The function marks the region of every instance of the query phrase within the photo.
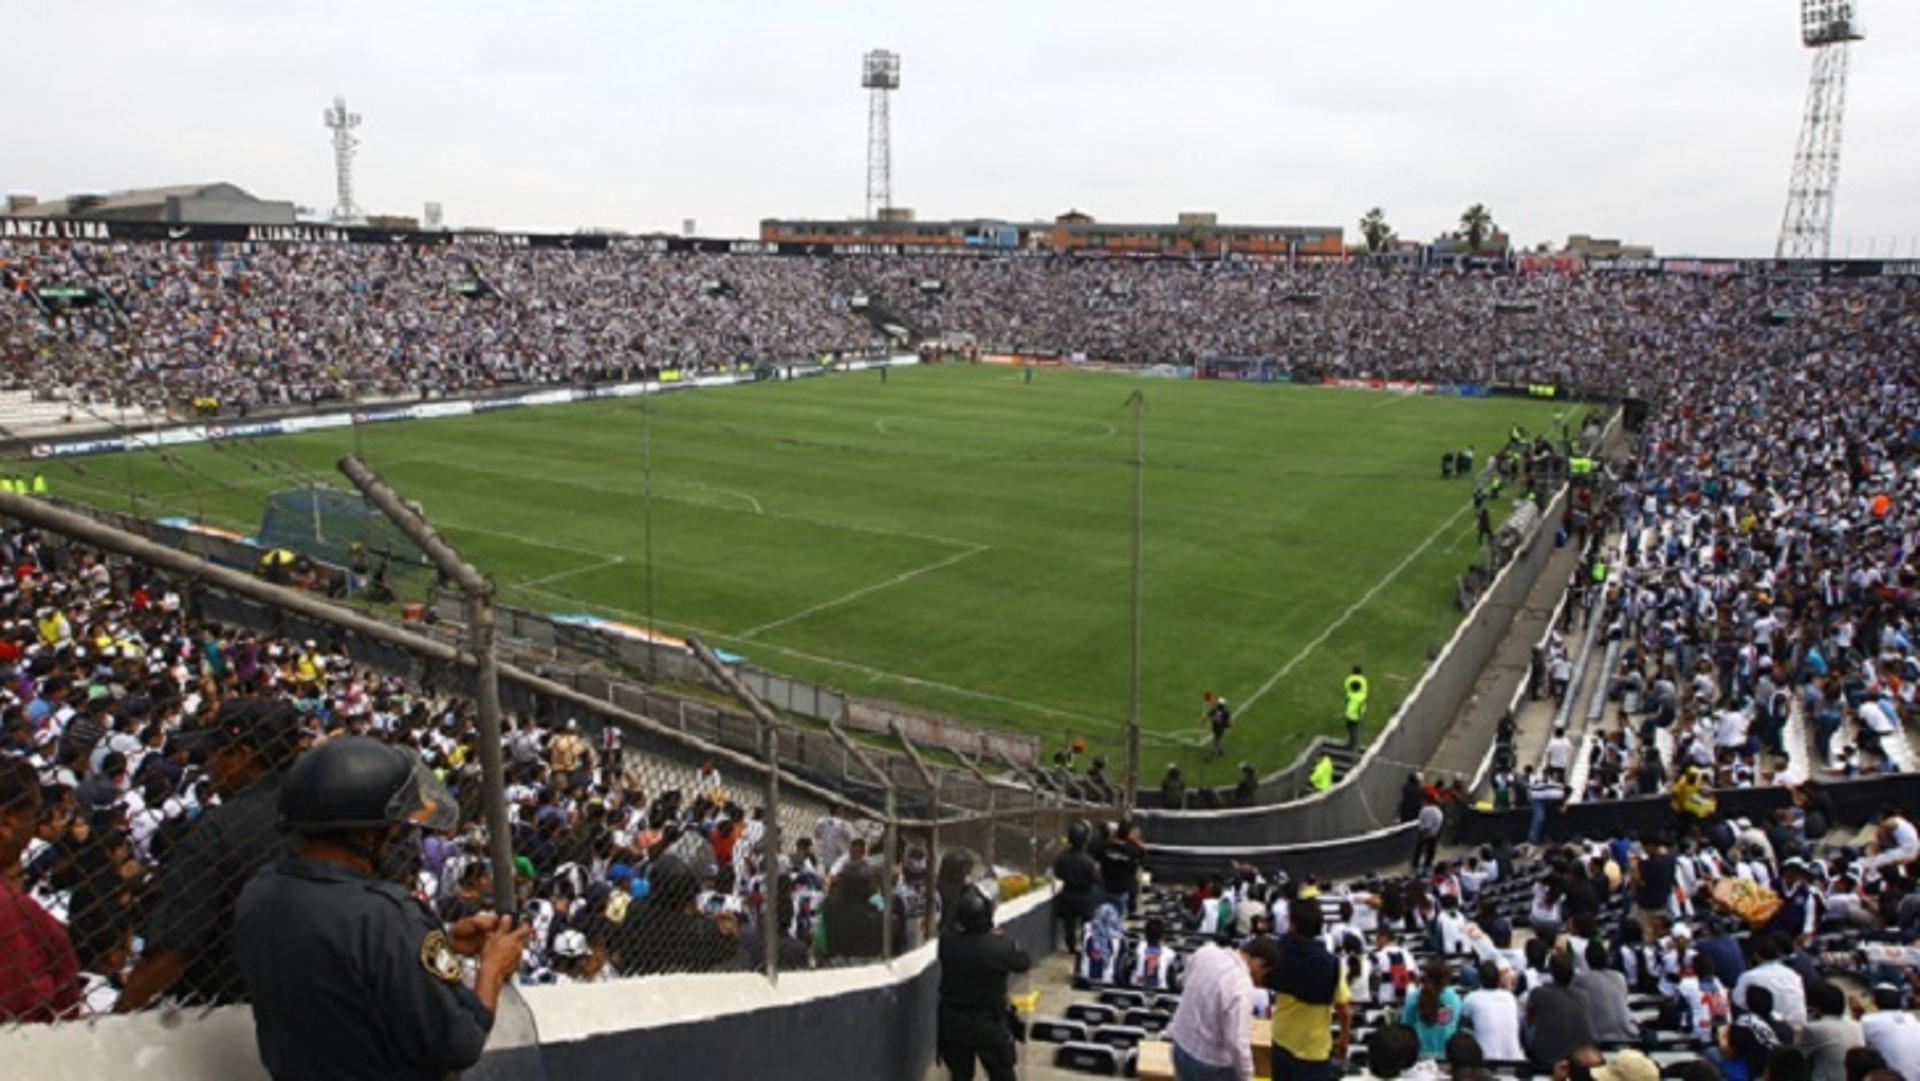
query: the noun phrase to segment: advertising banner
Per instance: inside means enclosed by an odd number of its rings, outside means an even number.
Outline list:
[[[133,447],[177,446],[203,442],[269,436],[349,426],[472,415],[504,409],[559,404],[610,397],[627,397],[663,391],[736,385],[756,381],[760,376],[755,371],[737,372],[682,379],[677,371],[662,376],[669,383],[628,383],[597,387],[555,387],[481,399],[449,399],[257,420],[218,421],[204,424],[185,424],[121,435],[96,434],[91,436],[29,444],[28,456],[43,459],[111,453]],[[880,365],[899,366],[919,364],[919,358],[910,354],[897,354],[883,360],[858,362],[862,368]]]

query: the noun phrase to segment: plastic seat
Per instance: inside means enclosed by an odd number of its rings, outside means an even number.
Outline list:
[[[1065,1017],[1092,1026],[1115,1024],[1119,1019],[1119,1013],[1111,1006],[1100,1003],[1084,1002],[1077,1002],[1068,1006],[1065,1011]]]
[[[1129,1049],[1135,1048],[1143,1041],[1149,1038],[1149,1033],[1142,1027],[1121,1024],[1102,1025],[1093,1031],[1091,1038],[1093,1042]]]
[[[1053,1017],[1035,1017],[1028,1025],[1029,1038],[1035,1042],[1054,1043],[1065,1043],[1089,1040],[1088,1025],[1075,1020]]]
[[[1087,1042],[1071,1042],[1056,1048],[1053,1064],[1058,1068],[1102,1076],[1121,1077],[1134,1061],[1135,1052],[1104,1044]]]

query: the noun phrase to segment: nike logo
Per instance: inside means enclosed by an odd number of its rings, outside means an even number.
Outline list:
[[[186,227],[170,228],[166,232],[170,239],[179,239],[187,237],[191,232],[191,226]]]

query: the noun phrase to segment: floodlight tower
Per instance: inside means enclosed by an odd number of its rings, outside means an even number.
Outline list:
[[[352,160],[359,144],[351,132],[361,124],[361,114],[348,112],[343,97],[336,96],[330,109],[326,110],[323,117],[325,125],[331,130],[336,174],[336,204],[332,212],[332,219],[337,222],[346,222],[358,219],[360,213],[353,199]]]
[[[899,54],[883,49],[876,49],[864,54],[861,86],[869,90],[869,118],[866,196],[866,217],[872,220],[891,207],[890,93],[899,88]]]
[[[1789,196],[1776,248],[1776,259],[1825,259],[1829,257],[1835,192],[1839,174],[1850,45],[1865,35],[1854,17],[1852,0],[1801,0],[1801,34],[1804,47],[1815,50],[1804,115],[1789,186]]]

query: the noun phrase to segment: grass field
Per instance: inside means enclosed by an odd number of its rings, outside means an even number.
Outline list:
[[[1117,750],[1126,713],[1132,480],[1130,393],[1145,389],[1147,441],[1143,724],[1148,782],[1172,759],[1221,781],[1243,757],[1268,769],[1286,763],[1315,732],[1338,733],[1339,679],[1358,661],[1373,679],[1372,725],[1382,724],[1457,621],[1450,583],[1476,552],[1468,485],[1439,479],[1440,452],[1471,443],[1484,458],[1514,422],[1542,430],[1561,409],[1549,403],[1409,397],[1314,387],[1163,381],[1044,369],[1028,385],[1017,368],[934,367],[717,389],[663,396],[651,405],[653,612],[664,630],[696,632],[773,670],[986,723]],[[332,462],[355,447],[501,584],[506,602],[545,611],[589,611],[643,622],[646,603],[642,405],[631,399],[174,449],[170,463],[148,453],[47,464],[54,493],[125,509],[131,485],[144,515],[183,514],[248,533],[257,528],[266,493],[316,481],[347,487]],[[1225,694],[1240,713],[1225,763],[1203,763],[1202,691]]]

